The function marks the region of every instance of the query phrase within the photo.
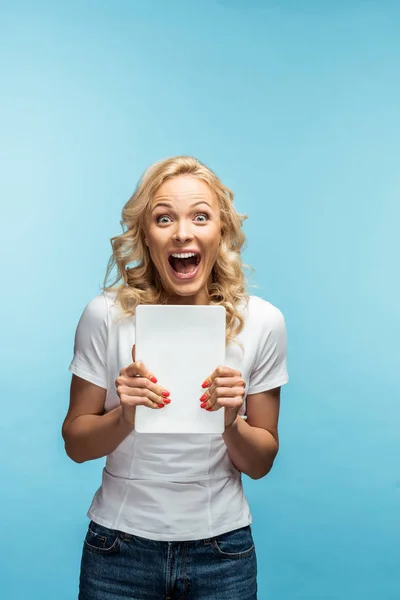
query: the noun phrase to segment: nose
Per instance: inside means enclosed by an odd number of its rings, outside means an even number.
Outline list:
[[[173,239],[178,242],[181,243],[187,243],[187,242],[192,240],[194,236],[192,232],[191,233],[190,228],[188,225],[185,220],[180,220],[177,224],[176,230],[173,234]]]

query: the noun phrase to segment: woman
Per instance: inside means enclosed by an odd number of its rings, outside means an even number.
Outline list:
[[[73,362],[70,406],[62,429],[67,453],[76,463],[107,456],[102,483],[87,514],[91,520],[84,543],[80,580],[80,600],[136,599],[251,600],[257,599],[256,558],[250,525],[251,515],[241,484],[241,472],[256,480],[269,473],[278,450],[278,419],[281,385],[287,383],[285,322],[279,310],[259,297],[246,297],[240,252],[245,239],[241,229],[243,218],[233,209],[233,195],[210,169],[192,157],[176,157],[159,162],[148,169],[122,212],[123,234],[112,239],[113,252],[107,275],[117,267],[116,281],[86,306],[77,329]],[[198,384],[200,409],[211,411],[225,409],[225,430],[223,435],[151,435],[134,433],[135,407],[142,404],[152,410],[161,410],[174,399],[145,365],[134,361],[135,307],[139,304],[221,304],[227,309],[226,362]]]

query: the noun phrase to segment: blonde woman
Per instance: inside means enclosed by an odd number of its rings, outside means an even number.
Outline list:
[[[84,543],[80,577],[79,600],[121,600],[127,598],[142,600],[180,599],[203,600],[255,600],[257,596],[257,569],[249,506],[243,493],[241,473],[258,480],[270,471],[278,451],[278,420],[281,386],[287,382],[285,322],[279,309],[259,297],[246,295],[241,252],[245,238],[241,228],[243,219],[234,209],[232,192],[199,160],[182,155],[159,162],[148,168],[122,212],[123,234],[112,239],[113,251],[107,275],[116,267],[116,280],[86,306],[77,328],[73,361],[70,406],[62,428],[67,455],[78,463],[107,456],[102,482],[88,512],[90,522]],[[163,410],[173,399],[149,366],[136,362],[132,341],[135,337],[134,310],[140,304],[220,304],[226,308],[226,365],[216,366],[215,372],[206,374],[198,401],[203,411],[225,410],[225,432],[221,435],[143,435],[134,432],[135,407],[142,404],[152,410]]]

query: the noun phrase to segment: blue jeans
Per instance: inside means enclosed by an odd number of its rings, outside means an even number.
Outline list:
[[[149,540],[138,536],[106,528],[91,521],[84,543],[81,566],[79,600],[253,600],[257,600],[257,567],[255,550],[250,526],[235,530],[210,539],[182,542],[169,542]]]

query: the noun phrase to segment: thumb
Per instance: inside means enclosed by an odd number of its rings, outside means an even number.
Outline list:
[[[133,345],[132,348],[132,361],[135,362],[135,345]]]

